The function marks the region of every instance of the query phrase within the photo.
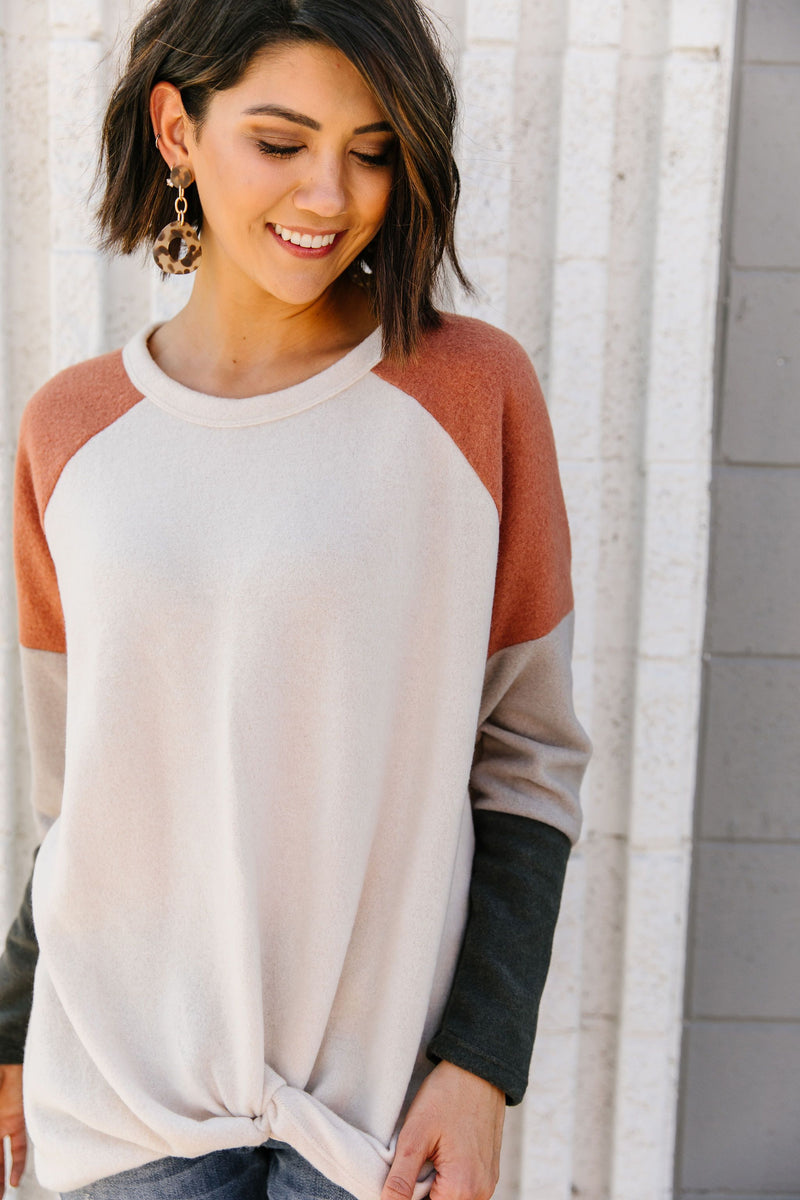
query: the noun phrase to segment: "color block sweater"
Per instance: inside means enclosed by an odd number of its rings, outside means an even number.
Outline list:
[[[538,995],[546,968],[566,855],[580,828],[579,786],[591,750],[571,698],[572,599],[569,536],[548,415],[531,363],[514,339],[480,322],[449,315],[405,368],[382,361],[379,329],[330,368],[291,388],[245,399],[220,398],[188,389],[163,374],[149,354],[146,328],[122,350],[69,369],[45,385],[24,410],[17,458],[14,538],[24,692],[33,770],[33,797],[42,835],[32,875],[32,912],[38,949],[23,1067],[25,1113],[40,1184],[64,1192],[159,1158],[283,1139],[358,1200],[378,1200],[406,1108],[435,1060],[449,1058],[515,1092],[525,1086]]]

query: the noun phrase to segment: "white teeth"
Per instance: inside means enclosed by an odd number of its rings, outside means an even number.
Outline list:
[[[317,248],[329,246],[335,241],[337,235],[335,233],[324,235],[298,234],[275,222],[274,227],[276,233],[285,241],[290,241],[295,245],[305,248]]]

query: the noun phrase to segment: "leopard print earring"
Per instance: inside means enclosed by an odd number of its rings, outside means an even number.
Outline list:
[[[187,202],[183,191],[195,180],[190,167],[177,165],[171,169],[167,181],[169,186],[179,189],[175,203],[176,219],[162,229],[153,245],[153,257],[162,272],[175,275],[189,274],[197,269],[202,255],[202,248],[196,230],[186,222]]]

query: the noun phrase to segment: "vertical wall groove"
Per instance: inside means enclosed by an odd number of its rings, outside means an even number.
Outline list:
[[[641,1196],[641,1179],[648,1178],[652,1195],[666,1198],[672,1194],[683,983],[706,568],[713,386],[715,298],[720,246],[722,195],[735,11],[732,4],[703,8],[672,0],[665,71],[658,176],[659,180],[644,455],[644,526],[626,898],[624,980],[615,1111],[612,1195],[623,1200]],[[689,295],[684,286],[693,271],[698,281]]]
[[[508,307],[508,257],[505,232],[510,228],[514,142],[513,135],[513,90],[507,83],[514,78],[520,20],[521,0],[467,0],[465,38],[460,67],[463,108],[461,159],[463,172],[470,185],[464,189],[460,214],[459,229],[465,265],[480,290],[480,297],[469,306],[472,314],[504,326]]]
[[[604,363],[599,441],[598,510],[593,671],[595,693],[593,734],[599,747],[593,781],[593,811],[586,841],[587,874],[586,947],[578,1101],[579,1127],[593,1131],[575,1145],[574,1185],[579,1196],[605,1197],[611,1193],[614,1103],[619,1042],[619,1016],[626,982],[623,967],[623,934],[627,889],[625,861],[630,815],[634,697],[639,621],[639,585],[642,533],[642,450],[650,297],[653,283],[655,184],[657,178],[662,65],[666,22],[665,5],[624,6],[619,31],[609,214]]]
[[[105,300],[104,262],[92,244],[92,227],[87,201],[96,155],[96,130],[104,92],[101,68],[103,11],[100,0],[50,0],[49,94],[51,223],[51,369],[55,371],[99,353],[103,345]]]

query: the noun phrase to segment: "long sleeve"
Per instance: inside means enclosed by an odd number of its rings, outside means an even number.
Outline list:
[[[592,746],[573,709],[571,662],[574,627],[569,533],[549,420],[535,373],[524,357],[509,388],[504,409],[500,541],[491,637],[470,783],[475,839],[467,924],[458,963],[440,1027],[426,1049],[429,1059],[451,1061],[503,1088],[510,1104],[520,1103],[526,1089],[541,997],[546,980],[569,854],[581,828],[580,787]]]
[[[31,770],[31,802],[40,842],[59,813],[63,786],[66,707],[66,653],[62,614],[55,572],[43,526],[43,512],[53,481],[35,405],[24,416],[16,462],[14,500],[14,554],[20,640],[20,660]],[[32,869],[17,916],[9,929],[0,963],[0,1063],[21,1062],[31,1008],[38,949],[32,914]],[[45,453],[37,452],[37,444],[44,444]]]

